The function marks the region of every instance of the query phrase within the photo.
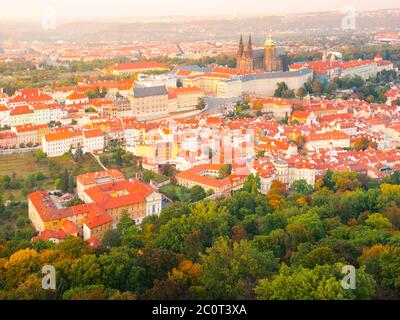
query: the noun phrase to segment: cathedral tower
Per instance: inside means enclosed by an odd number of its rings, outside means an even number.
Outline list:
[[[244,67],[243,69],[245,70],[252,71],[254,67],[253,54],[253,48],[251,35],[250,34],[247,48],[245,49],[244,56],[245,62]]]
[[[237,54],[238,61],[239,60],[242,58],[244,52],[244,48],[243,37],[242,34],[240,38],[239,46]]]
[[[277,62],[278,58],[277,55],[277,51],[276,44],[272,38],[272,31],[271,29],[269,35],[267,38],[265,42],[264,47],[265,54],[264,59],[265,71],[270,72],[277,71],[281,68],[279,68],[279,64]]]

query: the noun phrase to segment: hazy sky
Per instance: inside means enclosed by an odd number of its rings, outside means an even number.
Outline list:
[[[49,5],[54,7],[58,19],[92,18],[109,17],[108,18],[138,16],[190,15],[227,15],[260,14],[317,11],[341,11],[344,6],[350,5],[359,10],[368,10],[400,7],[400,0],[394,0],[281,0],[161,0],[1,0],[0,20],[28,19],[32,20],[41,19],[45,13],[49,11]]]

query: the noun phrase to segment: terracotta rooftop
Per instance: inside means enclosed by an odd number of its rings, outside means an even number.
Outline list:
[[[100,182],[101,181],[105,181],[109,180],[120,181],[125,180],[125,177],[123,173],[118,170],[114,169],[109,170],[91,173],[86,174],[78,176],[76,179],[83,185],[92,185]]]

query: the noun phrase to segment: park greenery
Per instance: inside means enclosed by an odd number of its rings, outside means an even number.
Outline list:
[[[54,65],[42,64],[36,67],[32,62],[21,59],[16,59],[9,62],[0,62],[0,88],[3,88],[5,93],[9,95],[14,94],[16,90],[23,88],[41,88],[47,86],[63,86],[76,85],[80,79],[93,75],[97,75],[100,79],[117,80],[120,78],[110,75],[102,74],[102,70],[106,67],[114,64],[129,61],[125,58],[120,58],[111,60],[76,61],[69,63]]]
[[[353,77],[335,78],[328,82],[318,79],[305,83],[305,85],[296,91],[289,89],[285,82],[278,83],[275,91],[274,96],[278,98],[292,99],[296,97],[303,98],[308,95],[320,97],[325,97],[330,99],[341,98],[347,100],[351,98],[355,99],[364,100],[370,103],[385,103],[387,99],[385,94],[390,88],[390,84],[399,81],[398,74],[394,71],[385,71],[385,70],[377,74],[377,77],[364,80],[358,76]]]
[[[1,255],[4,255],[4,243],[7,242],[7,247],[13,249],[30,242],[29,239],[35,235],[33,228],[27,214],[28,208],[27,195],[38,190],[51,190],[63,193],[74,192],[76,186],[74,177],[81,174],[100,170],[99,166],[90,156],[84,155],[76,157],[69,153],[57,158],[47,158],[42,151],[38,150],[32,153],[28,153],[13,155],[3,155],[0,164],[0,249]]]
[[[271,190],[265,195],[259,193],[260,178],[250,175],[243,188],[229,197],[176,202],[164,208],[160,216],[147,217],[141,225],[135,225],[124,213],[116,229],[107,233],[101,249],[91,249],[79,238],[69,238],[59,244],[42,241],[30,242],[31,234],[19,231],[18,237],[9,233],[0,244],[0,299],[59,299],[74,300],[97,299],[123,300],[138,299],[297,299],[338,300],[369,299],[398,299],[400,295],[400,172],[395,172],[390,176],[379,181],[351,172],[329,172],[313,186],[303,180],[295,182],[288,191],[278,180],[273,182]],[[41,286],[41,267],[49,264],[55,266],[57,273],[57,290],[44,291]],[[346,290],[341,286],[342,267],[349,264],[356,268],[356,290]],[[10,214],[10,209],[1,206],[0,215]]]
[[[126,151],[121,143],[117,142],[110,142],[107,147],[105,151],[99,158],[99,159],[104,166],[110,169],[117,169],[124,173],[127,178],[135,178],[142,175],[144,170],[143,171],[142,163],[140,158],[136,157],[131,153]]]

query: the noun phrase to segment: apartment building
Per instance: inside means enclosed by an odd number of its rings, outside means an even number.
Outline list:
[[[132,116],[134,116],[141,120],[149,119],[158,117],[168,115],[170,111],[169,104],[169,97],[168,92],[165,86],[157,86],[159,87],[134,88],[133,93],[134,94],[130,96],[130,100],[132,104]]]

